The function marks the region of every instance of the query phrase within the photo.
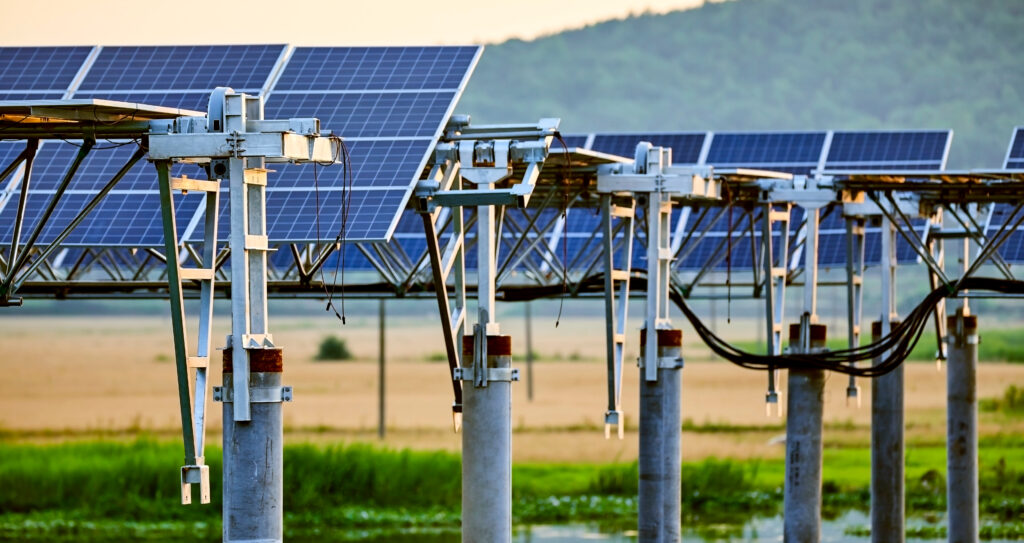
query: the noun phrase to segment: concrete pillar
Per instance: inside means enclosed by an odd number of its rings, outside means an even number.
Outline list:
[[[977,317],[958,311],[957,315],[948,317],[947,332],[949,336],[947,379],[947,475],[948,539],[949,543],[976,543],[979,536],[979,491],[976,378],[979,338]]]
[[[888,374],[872,379],[871,468],[871,536],[874,543],[902,543],[905,538],[905,480],[904,469],[905,461],[904,428],[904,367],[902,364]],[[882,322],[872,322],[872,342],[878,342],[882,336]],[[892,322],[890,330],[897,326],[899,322]],[[881,357],[874,360],[875,365],[881,362]]]
[[[821,533],[821,494],[822,484],[824,371],[819,369],[789,369],[788,374],[788,384],[786,446],[784,497],[784,540],[788,543],[819,543]],[[826,325],[810,324],[810,349],[819,349],[825,347],[826,335]],[[790,348],[799,348],[800,325],[790,325]]]
[[[223,537],[224,543],[245,542],[275,543],[283,541],[283,421],[281,401],[262,402],[263,394],[272,395],[270,390],[281,388],[283,366],[281,349],[251,349],[249,353],[250,376],[251,420],[243,422],[234,421],[233,402],[225,401],[223,407]],[[223,354],[224,372],[224,393],[230,393],[233,378],[232,349],[226,349]]]
[[[638,527],[640,542],[677,543],[681,540],[681,358],[682,330],[667,329],[657,331],[658,359],[662,360],[656,382],[644,379],[644,368],[640,367],[640,405]],[[641,360],[646,360],[646,329],[641,331]]]
[[[511,451],[511,380],[502,380],[502,371],[511,376],[511,336],[486,336],[487,370],[494,370],[484,386],[475,386],[472,379],[464,380],[462,446],[462,542],[467,543],[510,543],[512,538]],[[463,336],[463,368],[473,368],[474,336]]]

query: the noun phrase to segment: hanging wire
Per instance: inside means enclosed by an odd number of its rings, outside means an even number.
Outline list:
[[[317,244],[321,246],[320,207],[320,201],[318,175],[318,167],[323,166],[327,167],[336,164],[340,157],[342,161],[341,222],[339,232],[332,245],[340,247],[340,253],[335,262],[334,277],[329,290],[322,265],[319,270],[322,285],[327,300],[326,311],[333,311],[334,315],[344,324],[348,324],[345,313],[344,285],[345,277],[345,244],[347,224],[351,202],[353,179],[348,149],[343,139],[337,136],[331,136],[335,151],[332,161],[326,165],[314,161],[313,168],[313,176],[316,208],[315,223]],[[333,302],[340,268],[341,278],[340,312]]]
[[[561,317],[563,312],[564,300],[568,292],[568,255],[569,227],[567,217],[569,202],[569,186],[568,171],[570,164],[570,157],[567,144],[559,131],[555,131],[554,136],[560,143],[563,149],[565,163],[562,169],[562,177],[561,182],[563,186],[562,218],[563,222],[562,259],[562,293],[559,300],[559,308],[555,324],[555,329],[559,326]]]

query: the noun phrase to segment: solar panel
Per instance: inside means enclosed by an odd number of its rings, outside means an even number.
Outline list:
[[[216,86],[231,86],[241,91],[258,92],[270,78],[284,50],[280,45],[253,46],[103,47],[90,66],[73,98],[98,98],[200,110],[206,110],[210,92]],[[90,214],[67,240],[65,244],[144,246],[158,246],[163,244],[155,170],[144,161],[137,164],[120,182],[112,193]],[[39,241],[49,242],[125,163],[135,149],[135,143],[100,141],[83,163]],[[28,226],[50,198],[78,150],[76,144],[48,142],[40,147],[34,165],[26,216]],[[44,66],[67,66],[63,70],[71,75],[60,79],[64,88],[70,85],[82,62],[71,70],[72,61],[58,63],[58,53],[47,54],[51,48],[30,48],[36,51],[28,57],[51,59]],[[201,198],[194,196],[178,207],[179,235],[197,212]],[[0,214],[10,219],[0,237],[9,241],[16,206],[6,202]],[[176,166],[174,176],[186,172],[194,177],[202,174],[193,166]],[[84,60],[91,48],[63,52]],[[12,65],[3,65],[4,75]]]
[[[738,133],[713,133],[706,163],[721,168],[756,168],[802,174],[808,174],[818,166],[827,134],[823,132],[742,132]]]
[[[656,146],[668,147],[672,148],[673,164],[694,164],[698,163],[706,135],[705,133],[665,132],[667,133],[623,133],[619,134],[599,133],[595,134],[590,149],[596,151],[630,158],[634,157],[636,145],[643,141],[649,142]]]
[[[0,101],[15,101],[60,99],[63,97],[63,92],[0,92]]]
[[[239,92],[260,93],[286,46],[280,45],[233,45],[229,46],[143,46],[103,47],[80,86],[80,91],[162,91],[185,90],[202,91],[208,95],[216,86],[228,86]]]
[[[1015,127],[1004,163],[1004,168],[1011,169],[1024,169],[1024,127]]]
[[[825,166],[830,170],[851,169],[936,170],[944,168],[953,131],[945,130],[916,130],[914,131],[881,131],[835,132],[832,137]]]
[[[907,131],[836,131],[832,135],[825,164],[825,170],[944,170],[953,131],[945,130],[911,130]],[[845,223],[840,213],[834,213],[822,222],[819,238],[819,264],[825,266],[833,265],[840,266],[846,263],[846,236]],[[866,231],[865,263],[873,265],[880,262],[881,241],[879,228],[868,227]],[[896,245],[897,261],[901,263],[912,263],[918,260],[918,255],[902,236],[897,236]],[[923,219],[913,219],[910,224],[920,235],[927,222]]]
[[[481,47],[408,47],[296,48],[270,94],[265,107],[267,118],[319,117],[322,127],[344,137],[350,150],[353,178],[351,207],[348,218],[346,239],[352,241],[378,241],[390,238],[411,193],[479,57]],[[268,211],[273,204],[289,211],[287,215],[269,219],[269,237],[275,241],[314,241],[316,212],[313,166],[283,168],[268,187]],[[320,206],[321,235],[333,238],[341,227],[341,213],[337,198],[328,197]],[[317,184],[323,195],[341,191],[345,183],[342,167],[318,168]]]
[[[447,120],[446,114],[452,105],[457,93],[457,89],[444,91],[404,92],[371,92],[331,94],[326,93],[308,94],[273,94],[267,105],[269,118],[306,117],[316,115],[321,121],[321,126],[329,128],[347,139],[381,138],[394,139],[420,138],[431,143],[438,130],[439,119]]]
[[[61,94],[69,87],[91,51],[92,47],[1,47],[0,53],[0,89],[7,91],[57,91]]]
[[[131,103],[153,105],[198,111],[206,111],[209,103],[210,92],[124,92],[102,91],[78,91],[74,93],[74,98],[98,98]]]
[[[400,90],[415,91],[457,89],[464,85],[467,72],[477,60],[481,48],[474,47],[318,47],[296,48],[280,81],[275,87],[275,91],[359,91]]]
[[[160,201],[158,192],[112,191],[92,212],[84,222],[70,234],[63,245],[71,246],[120,246],[131,247],[162,246],[163,242]],[[51,242],[71,221],[94,195],[90,193],[73,192],[64,195],[44,227],[37,242],[43,244]],[[21,238],[24,242],[36,226],[52,197],[52,193],[31,191],[28,197]],[[0,212],[0,243],[11,243],[18,206],[16,201],[11,201]],[[193,215],[202,201],[202,195],[191,194],[186,196],[176,196],[176,206],[179,217]],[[187,221],[178,221],[179,236],[187,226]]]
[[[561,134],[567,148],[571,149],[574,148],[578,148],[585,149],[587,141],[589,137],[587,134]],[[556,140],[552,145],[552,152],[556,152],[562,150],[561,143]]]

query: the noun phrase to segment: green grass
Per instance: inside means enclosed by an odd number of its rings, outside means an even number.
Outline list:
[[[83,442],[54,445],[20,444],[0,441],[0,539],[74,537],[119,530],[132,539],[175,538],[176,530],[217,534],[220,514],[220,451],[211,447],[207,455],[213,483],[213,504],[180,506],[178,474],[182,450],[177,443],[143,439],[134,442]],[[285,447],[285,498],[289,523],[295,530],[372,529],[411,527],[451,530],[457,527],[461,485],[460,459],[455,453],[383,449],[369,445],[299,445]],[[628,526],[636,520],[637,464],[516,464],[512,474],[517,522],[594,521]],[[744,461],[711,459],[683,464],[683,509],[686,523],[740,523],[754,515],[777,515],[781,504],[784,463],[782,459]],[[980,453],[982,510],[987,519],[1010,524],[1024,521],[1024,438],[1014,434],[984,439]],[[865,448],[827,448],[824,461],[824,495],[826,511],[869,507],[870,451]],[[908,512],[917,514],[942,511],[945,506],[945,448],[932,446],[907,448]]]
[[[996,398],[979,399],[979,410],[987,412],[995,412],[1010,416],[1019,415],[1024,414],[1024,389],[1015,385],[1009,385],[1004,391],[1002,397]]]

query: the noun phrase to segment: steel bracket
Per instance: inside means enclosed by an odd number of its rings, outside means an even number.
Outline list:
[[[191,484],[199,484],[200,488],[200,503],[205,504],[210,503],[210,490],[209,465],[198,464],[200,465],[186,465],[181,468],[181,504],[187,505],[192,503],[191,488]]]
[[[488,368],[486,371],[486,381],[493,382],[500,382],[498,381],[510,382],[519,381],[519,370],[516,368]],[[474,381],[475,372],[473,367],[465,367],[461,368],[455,368],[454,373],[453,380],[458,381]]]
[[[684,359],[681,357],[674,357],[671,356],[667,357],[657,357],[657,367],[660,369],[680,369],[684,367]],[[643,363],[645,357],[638,357],[637,362],[637,367],[641,368],[645,367]]]
[[[249,390],[249,403],[270,403],[291,402],[293,398],[293,391],[291,386],[283,386],[279,387],[251,387]],[[234,393],[232,387],[213,387],[213,397],[214,401],[228,403],[233,402]]]

